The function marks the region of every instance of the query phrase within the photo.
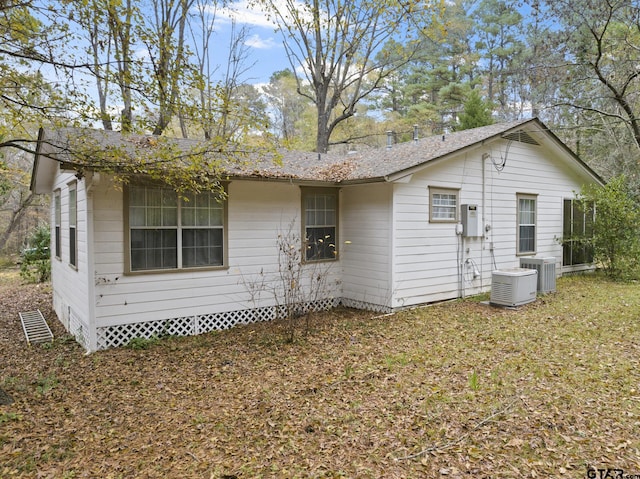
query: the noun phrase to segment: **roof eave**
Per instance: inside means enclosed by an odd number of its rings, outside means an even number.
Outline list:
[[[520,129],[525,125],[536,120],[537,119],[528,119],[530,120],[523,121],[512,127],[499,132],[476,141],[468,145],[434,158],[432,158],[419,164],[390,174],[385,176],[386,181],[397,181],[407,176],[411,175],[429,165],[435,164],[461,154],[467,153],[484,145],[489,141],[493,141]]]
[[[343,180],[323,180],[310,178],[290,177],[277,177],[261,175],[223,175],[226,180],[233,181],[260,181],[269,182],[288,183],[303,186],[318,186],[333,187],[350,186],[362,184],[381,183],[388,181],[387,177],[376,177],[355,179]]]
[[[388,182],[389,181],[387,176],[375,176],[377,177],[372,177],[355,179],[343,180],[336,182],[337,185],[342,185],[346,186],[363,184],[380,183]]]
[[[35,179],[39,162],[40,149],[43,132],[43,128],[41,127],[38,132],[38,136],[36,145],[36,149],[34,157],[34,161],[31,174],[30,185],[30,191],[35,191],[36,183]]]
[[[54,173],[57,162],[44,154],[43,147],[46,133],[44,128],[40,128],[38,134],[30,183],[30,191],[36,194],[46,194],[50,192],[53,184]]]
[[[421,170],[426,167],[446,160],[452,157],[467,153],[483,146],[488,142],[498,140],[511,133],[522,129],[525,125],[532,124],[536,124],[541,131],[547,134],[554,143],[558,147],[571,157],[585,174],[590,177],[601,186],[606,182],[593,170],[574,152],[563,142],[542,121],[537,118],[532,118],[495,134],[487,137],[454,151],[402,170],[393,173],[385,176],[385,180],[391,182],[398,181]]]
[[[452,157],[472,151],[482,146],[489,138],[487,138],[470,145],[434,158],[414,166],[393,173],[385,176],[385,181],[392,182],[398,181],[407,176],[409,176],[427,167],[447,160]]]

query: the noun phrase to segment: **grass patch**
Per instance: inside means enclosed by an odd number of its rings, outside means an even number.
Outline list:
[[[38,394],[43,396],[47,394],[52,390],[58,386],[59,382],[58,378],[53,374],[46,375],[48,376],[38,378],[36,382],[36,390]]]
[[[144,338],[140,337],[132,338],[124,347],[133,350],[144,350],[148,349],[157,344],[160,340],[160,337],[154,336],[150,338]]]
[[[10,286],[20,282],[19,270],[15,264],[8,265],[5,263],[4,265],[0,265],[0,286]]]
[[[0,424],[9,422],[14,421],[20,421],[23,417],[19,414],[11,412],[6,412],[4,413],[0,413]]]

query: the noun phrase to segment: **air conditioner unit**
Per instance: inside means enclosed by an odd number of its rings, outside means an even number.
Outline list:
[[[538,273],[537,291],[541,293],[556,292],[556,261],[554,257],[538,258],[520,258],[520,268],[535,269]]]
[[[492,272],[492,283],[490,301],[491,304],[506,306],[519,306],[536,300],[537,286],[537,271],[532,269],[516,268],[511,269],[497,270]]]

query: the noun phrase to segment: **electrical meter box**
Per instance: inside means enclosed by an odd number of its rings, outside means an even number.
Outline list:
[[[482,236],[480,229],[480,222],[478,205],[474,204],[461,204],[461,221],[463,228],[463,237],[475,237]]]

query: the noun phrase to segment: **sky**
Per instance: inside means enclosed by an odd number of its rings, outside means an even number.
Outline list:
[[[214,81],[222,78],[227,64],[229,45],[231,34],[233,28],[232,19],[236,22],[236,32],[243,26],[249,30],[245,44],[247,48],[248,57],[244,66],[246,72],[239,78],[240,82],[252,84],[257,86],[268,84],[273,73],[291,67],[286,55],[281,34],[277,32],[275,24],[267,20],[267,16],[255,6],[250,6],[250,1],[243,0],[229,2],[229,7],[215,11],[211,10],[210,14],[215,14],[214,32],[212,38],[214,44],[212,62],[218,69],[214,76]],[[95,79],[90,75],[84,75],[79,70],[74,77],[75,88],[84,91],[91,97],[97,99],[97,91],[95,85]],[[44,65],[40,69],[40,73],[49,78],[52,85],[58,85],[67,81],[60,77],[60,73],[56,68]],[[135,53],[142,59],[149,54],[144,46]],[[115,112],[119,112],[123,105],[115,104],[110,108]],[[277,3],[282,3],[284,9],[286,0],[273,0]],[[76,46],[81,50],[87,46],[80,44]],[[219,0],[212,3],[223,3]],[[47,19],[43,17],[43,22],[46,23]],[[202,0],[203,3],[212,0]],[[70,21],[69,26],[74,27]],[[101,126],[96,123],[96,127]]]
[[[232,18],[236,21],[237,28],[244,25],[249,29],[246,43],[244,44],[248,47],[249,57],[247,61],[248,65],[253,65],[242,80],[248,83],[255,84],[268,83],[272,73],[291,67],[286,55],[281,34],[275,31],[275,24],[269,21],[264,13],[254,6],[250,6],[248,0],[240,0],[221,10],[216,13],[216,34],[221,44],[228,45],[232,27]],[[227,57],[221,56],[218,60],[216,57],[216,63],[223,61]]]
[[[222,45],[228,45],[232,19],[236,20],[237,28],[243,25],[249,29],[248,39],[245,43],[250,53],[248,64],[253,65],[247,73],[247,78],[241,79],[247,83],[256,84],[267,84],[271,75],[275,72],[291,67],[283,45],[282,34],[276,31],[276,25],[268,19],[267,15],[249,0],[232,0],[226,8],[216,10],[216,34]],[[282,11],[287,11],[287,3],[292,3],[300,6],[300,10],[304,10],[304,2],[296,0],[270,0]],[[530,9],[525,5],[520,7],[522,14],[526,17]],[[470,11],[477,7],[481,0],[477,0],[470,7]],[[227,59],[221,53],[220,62]],[[212,6],[209,13],[213,13]]]

